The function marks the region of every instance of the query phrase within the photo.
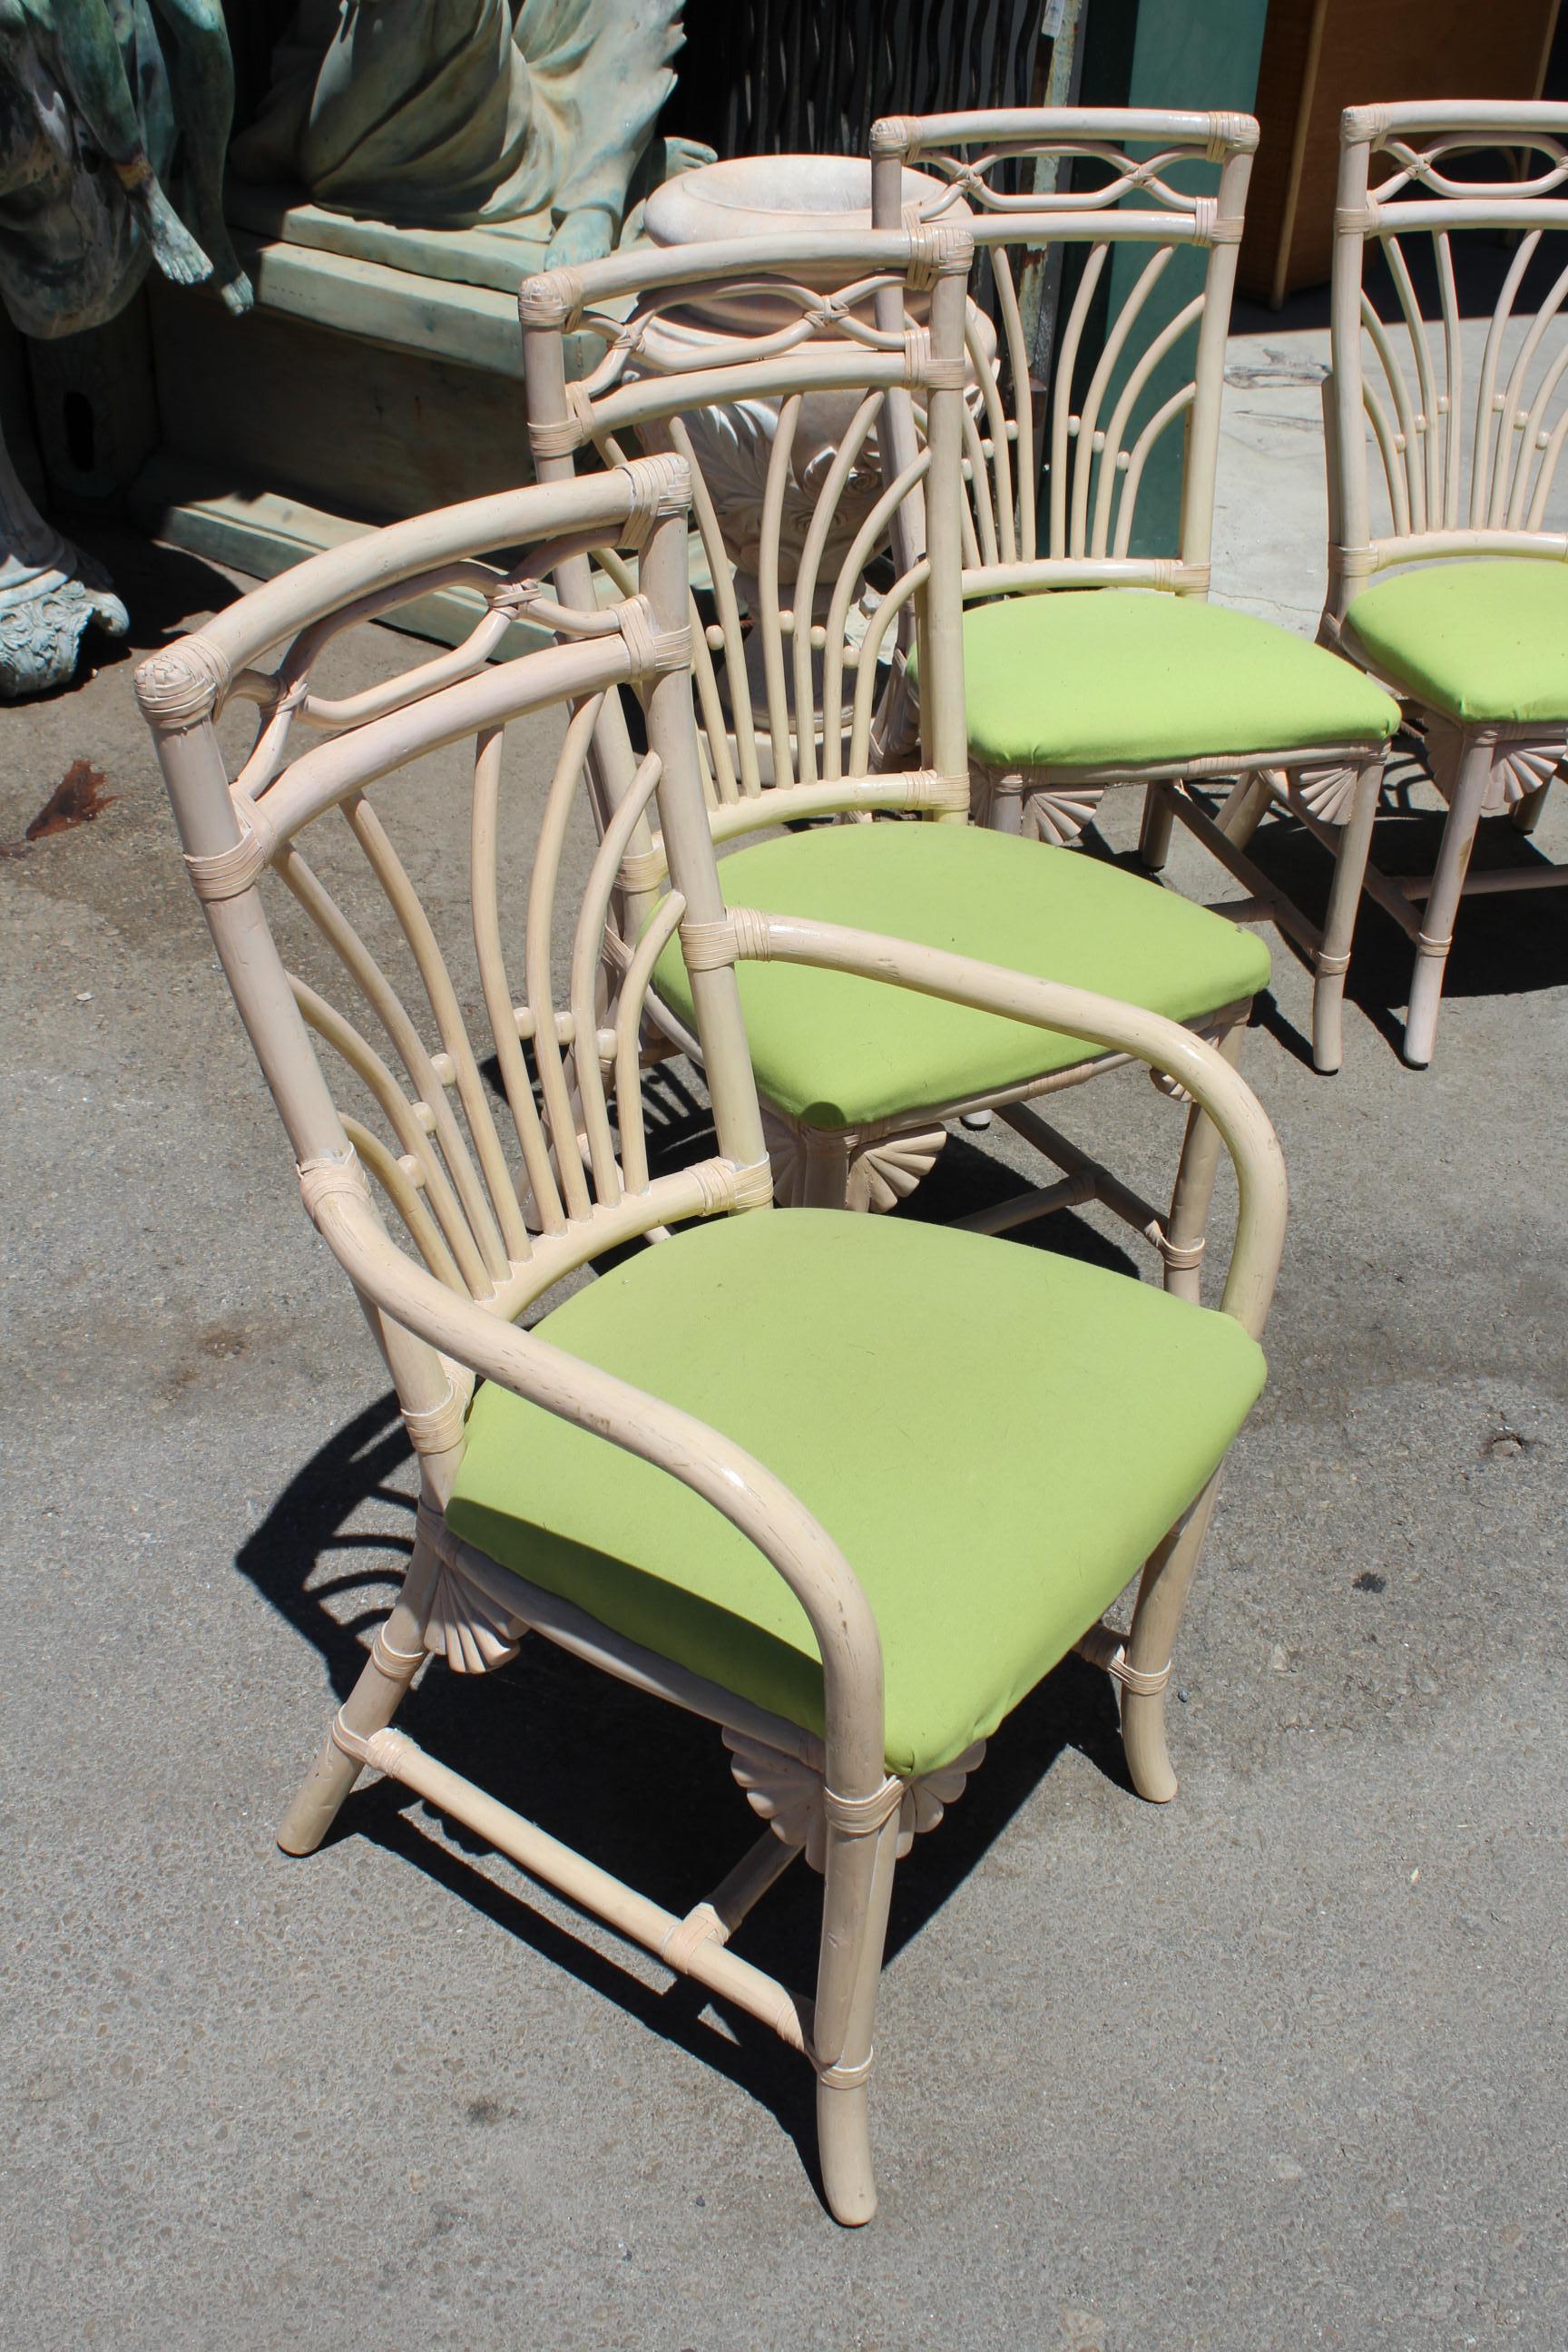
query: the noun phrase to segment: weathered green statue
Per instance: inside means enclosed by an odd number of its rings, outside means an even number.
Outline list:
[[[223,226],[222,175],[233,104],[232,68],[220,0],[0,0],[0,298],[24,332],[46,338],[100,323],[128,301],[150,260],[177,283],[216,279],[231,310],[247,309],[252,297]],[[171,178],[179,209],[164,186]]]
[[[215,279],[231,310],[247,310],[252,294],[224,229],[220,187],[233,100],[232,66],[219,0],[0,0],[0,301],[25,334],[50,340],[103,323],[126,305],[151,263],[182,284]],[[0,695],[39,691],[69,677],[89,622],[120,635],[128,620],[105,575],[39,516],[0,445]]]
[[[593,257],[613,247],[626,210],[628,183],[675,78],[668,64],[681,44],[680,0],[302,0],[273,61],[273,82],[258,120],[235,141],[230,162],[237,178],[300,188],[316,204],[368,219],[422,228],[498,227],[543,218],[552,225],[552,262]]]

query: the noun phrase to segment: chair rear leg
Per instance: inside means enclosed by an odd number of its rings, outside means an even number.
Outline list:
[[[362,1762],[346,1753],[333,1736],[337,1722],[363,1741],[388,1726],[426,1656],[422,1641],[438,1570],[436,1558],[420,1532],[397,1603],[377,1632],[367,1662],[291,1803],[278,1832],[277,1842],[285,1853],[300,1857],[317,1850],[364,1768]]]
[[[1162,872],[1167,861],[1173,821],[1173,795],[1176,787],[1169,782],[1152,782],[1146,786],[1142,817],[1138,855],[1142,865],[1150,873]]]
[[[1523,795],[1513,806],[1510,812],[1510,819],[1515,831],[1527,835],[1534,833],[1549,793],[1552,779],[1547,781]]]
[[[848,1137],[835,1131],[808,1129],[804,1136],[804,1168],[800,1182],[799,1205],[814,1208],[849,1208],[857,1205],[850,1198],[852,1150]],[[858,1204],[868,1208],[869,1201]]]
[[[1197,1303],[1201,1297],[1201,1267],[1207,1223],[1222,1147],[1219,1132],[1206,1114],[1194,1103],[1190,1111],[1161,1255],[1164,1261],[1164,1287],[1173,1295]],[[1246,1023],[1238,1017],[1215,1040],[1217,1049],[1234,1067],[1238,1064]]]
[[[1349,818],[1341,830],[1321,946],[1316,957],[1312,1012],[1313,1060],[1316,1070],[1326,1075],[1339,1071],[1342,1059],[1342,1007],[1354,929],[1378,802],[1384,763],[1381,760],[1365,764],[1359,772]]]
[[[1137,1793],[1150,1802],[1167,1803],[1177,1794],[1178,1781],[1170,1762],[1165,1736],[1165,1705],[1173,1647],[1217,1496],[1217,1470],[1185,1517],[1150,1558],[1143,1570],[1121,1676],[1121,1730],[1128,1769]]]
[[[1024,804],[1026,780],[1022,772],[993,769],[972,761],[972,821],[984,828],[1019,836],[1024,829]]]
[[[896,1782],[889,1793],[890,1809],[878,1824],[835,1820],[833,1800],[828,1796],[821,1943],[813,2032],[819,2154],[825,2197],[835,2219],[847,2227],[861,2226],[872,2218],[878,2205],[869,2133],[869,2095],[874,2017],[895,1867],[902,1790]]]
[[[1456,784],[1420,928],[1411,985],[1403,1056],[1411,1066],[1425,1067],[1430,1063],[1452,932],[1495,755],[1492,741],[1468,741],[1458,759]]]

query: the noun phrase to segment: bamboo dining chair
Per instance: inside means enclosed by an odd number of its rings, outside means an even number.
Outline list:
[[[1120,1682],[1130,1772],[1150,1798],[1173,1793],[1161,1723],[1171,1646],[1226,1450],[1265,1378],[1258,1343],[1281,1246],[1285,1181],[1273,1130],[1226,1059],[1178,1024],[1095,994],[855,930],[724,903],[703,803],[691,718],[685,467],[657,456],[578,483],[532,487],[395,525],[301,563],[145,663],[138,674],[196,895],[289,1139],[305,1208],[349,1277],[390,1369],[422,1476],[416,1539],[403,1588],[281,1828],[286,1852],[313,1851],[366,1768],[387,1774],[708,1992],[769,2024],[815,2068],[826,2200],[846,2223],[873,2211],[868,2114],[872,2021],[895,1858],[954,1801],[1008,1710],[1076,1643]],[[1241,1212],[1221,1312],[1193,1306],[1124,1276],[984,1237],[918,1223],[773,1209],[735,971],[756,958],[826,967],[1093,1042],[1161,1069],[1206,1107],[1237,1168]],[[502,1666],[529,1632],[716,1724],[763,1832],[709,1898],[678,1916],[428,1755],[393,1718],[429,1654],[462,1675]],[[594,979],[623,840],[607,834],[575,898],[563,857],[599,710],[632,689],[648,736],[631,798],[657,811],[672,883],[606,1025]],[[651,1175],[635,1071],[643,994],[668,937],[684,954],[713,1103],[717,1148],[700,1165]],[[466,645],[345,691],[353,629],[437,588],[477,588],[483,613]],[[731,1947],[746,1913],[800,1854],[824,1876],[821,1957],[811,2000]],[[641,551],[638,592],[593,611],[563,609],[541,584],[577,550],[615,542]],[[519,733],[560,752],[544,796],[518,795]],[[217,722],[248,702],[259,710],[253,749],[227,772]],[[522,1329],[563,1278],[639,1239],[647,1243]],[[519,611],[552,632],[543,649],[490,661]],[[538,814],[521,908],[505,906],[519,824]],[[417,793],[416,887],[386,819]],[[1143,1563],[1131,1633],[1110,1631],[1101,1613]],[[867,1436],[862,1402],[896,1385],[900,1408]],[[1058,1416],[1071,1416],[1070,1448],[1037,1443]]]
[[[1110,782],[1147,784],[1142,852],[1151,870],[1163,866],[1176,814],[1253,895],[1232,916],[1275,922],[1313,965],[1313,1061],[1330,1072],[1342,1060],[1342,1003],[1364,853],[1396,706],[1363,674],[1270,624],[1207,602],[1226,340],[1257,122],[1246,115],[1121,110],[1033,109],[883,120],[872,131],[873,217],[885,229],[903,218],[903,173],[913,164],[946,184],[908,213],[928,229],[966,211],[998,319],[999,368],[984,373],[984,406],[965,423],[964,651],[976,811],[988,824],[1067,845],[1079,837]],[[1236,814],[1277,800],[1344,834],[1347,849],[1322,925],[1313,922],[1233,846]],[[1185,435],[1174,551],[1142,552],[1139,502],[1152,455],[1170,430]],[[1191,788],[1233,779],[1217,818]],[[1203,257],[1202,284],[1184,298],[1182,255]]]
[[[689,465],[707,585],[693,610],[695,693],[710,834],[727,850],[728,888],[774,911],[844,921],[1121,995],[1203,1029],[1234,1059],[1268,961],[1258,940],[1147,882],[1093,861],[1044,861],[1023,844],[970,826],[962,675],[959,522],[967,233],[961,222],[915,236],[825,235],[630,253],[528,280],[521,293],[531,440],[541,479],[570,479],[578,462],[616,461],[639,446],[669,446]],[[1124,1058],[818,969],[763,968],[743,973],[741,991],[782,1202],[885,1209],[910,1192],[944,1143],[947,1120],[995,1109],[1050,1162],[1050,1181],[985,1209],[974,1222],[995,1232],[1066,1204],[1097,1198],[1161,1250],[1170,1287],[1195,1297],[1219,1143],[1206,1117],[1190,1113],[1170,1211],[1159,1211],[1042,1117],[1038,1099]],[[617,711],[605,708],[595,755],[601,823],[622,840],[621,895],[605,942],[612,972],[628,968],[665,888],[662,846],[641,814],[622,815],[637,761]],[[647,1053],[696,1052],[689,980],[673,940],[655,966]],[[929,659],[916,767],[889,768],[880,747],[899,736],[903,655],[918,637]],[[885,401],[895,390],[929,419],[929,439],[896,471],[885,450]],[[560,572],[560,593],[574,604],[594,601],[593,566],[584,557]],[[581,380],[568,378],[574,352],[592,336],[605,354]],[[877,301],[892,294],[895,326],[876,324]]]
[[[1429,1064],[1458,903],[1463,891],[1531,890],[1568,881],[1568,870],[1536,860],[1468,874],[1480,818],[1503,814],[1528,834],[1568,750],[1568,504],[1554,485],[1568,424],[1568,106],[1420,102],[1347,109],[1342,118],[1332,287],[1332,383],[1325,388],[1331,478],[1330,582],[1321,635],[1394,692],[1424,741],[1433,778],[1448,806],[1433,873],[1393,878],[1366,864],[1363,887],[1416,943],[1403,1052],[1413,1066]],[[1464,261],[1496,255],[1500,231],[1516,240],[1495,296],[1468,334]],[[1499,172],[1498,150],[1520,166]],[[1488,178],[1467,175],[1479,156]]]

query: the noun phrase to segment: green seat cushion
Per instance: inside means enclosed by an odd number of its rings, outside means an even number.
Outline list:
[[[1102,992],[1185,1022],[1254,995],[1268,981],[1268,951],[1256,936],[1157,886],[1084,855],[975,828],[910,821],[819,827],[738,848],[721,861],[727,902],[858,927]],[[805,1125],[835,1130],[966,1098],[1074,1066],[1100,1050],[1072,1039],[856,976],[778,963],[741,964],[740,987],[758,1087],[768,1100]],[[678,942],[672,940],[656,969],[658,992],[689,1026],[692,1022],[691,992]]]
[[[990,1733],[1108,1605],[1208,1479],[1261,1389],[1263,1354],[1234,1321],[1126,1277],[1018,1244],[910,1221],[794,1209],[755,1213],[688,1230],[624,1263],[563,1303],[539,1327],[550,1341],[697,1414],[784,1479],[841,1549],[877,1614],[885,1665],[887,1764],[902,1776],[934,1769]],[[820,1657],[805,1612],[778,1574],[728,1521],[668,1475],[490,1384],[477,1393],[447,1521],[463,1538],[633,1642],[811,1731],[824,1723]]]
[[[963,631],[969,743],[973,755],[992,768],[1096,768],[1386,740],[1398,720],[1394,702],[1352,665],[1268,623],[1194,598],[1127,590],[1048,592],[968,608]]]
[[[1568,720],[1568,563],[1522,558],[1499,561],[1453,560],[1431,568],[1405,572],[1363,592],[1349,607],[1346,624],[1375,668],[1401,691],[1457,720],[1524,723]]]

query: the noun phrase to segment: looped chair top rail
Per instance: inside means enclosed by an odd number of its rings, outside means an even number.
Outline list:
[[[1555,554],[1563,520],[1550,503],[1568,427],[1567,270],[1559,258],[1549,288],[1536,295],[1527,279],[1549,232],[1568,230],[1568,106],[1469,101],[1357,107],[1345,111],[1335,219],[1330,634],[1365,580],[1388,564],[1449,554]],[[1521,230],[1487,316],[1466,310],[1455,256],[1457,237]],[[1531,151],[1542,165],[1514,180],[1456,177],[1449,159],[1500,149]],[[1373,480],[1377,479],[1387,520],[1373,516]]]
[[[655,252],[636,246],[575,268],[549,271],[524,281],[518,295],[522,327],[575,328],[584,310],[636,297],[647,304],[669,289],[734,287],[749,280],[758,250],[755,238],[735,237]],[[825,228],[780,234],[768,239],[769,254],[780,268],[828,277],[836,287],[851,283],[858,278],[902,278],[910,268],[938,266],[955,275],[966,275],[970,257],[960,240],[934,260],[907,229],[847,231]]]
[[[351,599],[373,599],[381,611],[413,592],[409,583],[526,536],[547,535],[589,547],[625,537],[628,520],[645,535],[654,513],[684,511],[690,493],[687,469],[678,456],[661,454],[631,459],[595,478],[500,493],[385,527],[279,575],[142,664],[136,677],[138,700],[150,723],[162,731],[186,728],[217,713],[247,667],[287,636],[332,619]],[[547,545],[530,553],[529,572],[553,567],[560,551]]]

